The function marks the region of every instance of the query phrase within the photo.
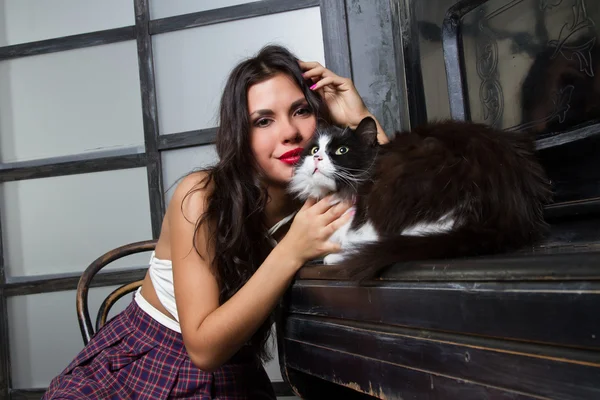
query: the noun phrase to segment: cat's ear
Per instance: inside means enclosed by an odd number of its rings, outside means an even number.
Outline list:
[[[355,134],[360,137],[368,146],[374,146],[378,143],[377,140],[377,126],[375,120],[371,117],[364,117],[355,130]]]

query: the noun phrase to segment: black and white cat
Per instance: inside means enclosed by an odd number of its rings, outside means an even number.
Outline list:
[[[325,256],[325,264],[343,263],[349,268],[359,270],[376,269],[396,262],[422,259],[445,258],[497,253],[516,249],[532,243],[543,235],[547,227],[543,217],[543,205],[550,201],[549,182],[535,155],[533,138],[524,133],[500,131],[481,124],[451,121],[428,124],[409,132],[400,132],[386,145],[378,145],[376,125],[372,118],[366,117],[355,130],[333,126],[319,127],[311,143],[306,146],[289,187],[290,192],[303,200],[309,197],[321,198],[333,192],[338,199],[351,199],[355,201],[354,215],[351,221],[334,234],[330,240],[341,243],[343,252]]]

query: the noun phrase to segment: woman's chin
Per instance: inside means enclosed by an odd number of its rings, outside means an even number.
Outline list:
[[[275,175],[273,174],[265,176],[265,182],[268,186],[275,187],[287,188],[287,187],[291,181],[293,174],[289,173],[291,174],[279,174]]]
[[[274,181],[278,181],[281,183],[286,185],[289,184],[292,179],[294,175],[294,167],[290,165],[290,166],[285,168],[278,171],[277,172],[276,176],[272,176]]]

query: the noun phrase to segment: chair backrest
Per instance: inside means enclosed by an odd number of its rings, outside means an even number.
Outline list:
[[[84,344],[86,346],[96,331],[105,324],[109,312],[114,303],[126,294],[134,291],[141,285],[143,280],[127,283],[114,290],[104,300],[98,311],[96,319],[95,330],[92,325],[88,307],[88,292],[92,281],[95,276],[102,268],[120,258],[137,253],[154,250],[157,240],[148,240],[146,241],[136,242],[119,247],[108,252],[98,258],[87,267],[80,278],[77,288],[76,299],[76,304],[77,316]]]

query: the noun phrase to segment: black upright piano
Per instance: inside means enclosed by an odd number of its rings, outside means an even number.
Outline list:
[[[305,266],[286,295],[278,330],[279,357],[283,376],[300,397],[310,399],[446,399],[469,400],[492,399],[600,399],[600,0],[391,0],[399,97],[405,99],[402,112],[415,125],[446,113],[453,118],[482,122],[504,129],[536,133],[538,152],[553,184],[554,202],[544,210],[552,231],[541,244],[509,254],[464,259],[426,260],[389,266],[374,278],[359,284],[344,277],[343,269],[320,266]]]

